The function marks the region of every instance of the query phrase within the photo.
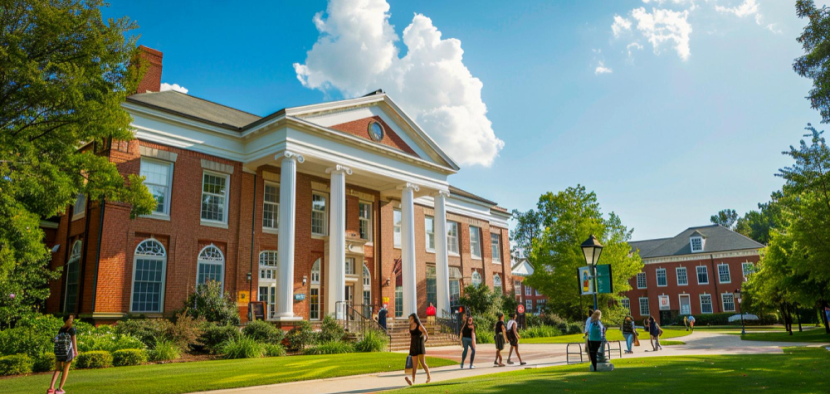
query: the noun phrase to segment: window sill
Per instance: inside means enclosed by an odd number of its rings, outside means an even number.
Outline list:
[[[393,248],[399,250],[401,250],[401,246],[399,245],[393,245]]]
[[[471,259],[474,260],[482,261],[482,257],[471,256]]]
[[[71,221],[75,221],[84,217],[85,217],[85,212],[82,212],[82,213],[75,215],[72,216]]]
[[[727,282],[720,281],[719,284],[731,284],[731,281],[725,281]]]
[[[228,227],[227,223],[218,222],[201,220],[200,224],[203,226],[218,228],[227,229]]]
[[[493,264],[502,265],[502,262],[501,261],[493,260],[492,262]]]
[[[318,239],[323,240],[328,239],[328,235],[318,234],[313,234],[311,235],[312,239]]]
[[[262,232],[268,234],[278,234],[278,229],[268,228],[263,227]]]
[[[699,282],[698,285],[709,285],[709,283],[707,282],[703,283]]]
[[[426,253],[433,254],[437,253],[436,252],[435,249],[426,249]]]
[[[140,216],[141,218],[158,220],[169,221],[171,220],[169,215],[159,214],[151,214],[149,215],[144,215]]]
[[[688,283],[684,284],[677,283],[679,284],[676,286],[688,286]]]
[[[448,254],[448,256],[456,257],[460,257],[460,254],[458,253],[449,251]]]

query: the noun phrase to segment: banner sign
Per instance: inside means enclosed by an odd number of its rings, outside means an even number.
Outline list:
[[[596,268],[597,274],[597,289],[598,293],[603,294],[609,294],[613,293],[613,286],[611,265],[607,264],[605,265],[597,265]]]
[[[591,267],[585,266],[587,267],[578,267],[578,277],[580,292],[581,295],[594,295],[594,283],[593,278],[591,274]]]
[[[659,310],[670,310],[670,297],[667,295],[660,295],[659,297],[658,295],[659,305]]]

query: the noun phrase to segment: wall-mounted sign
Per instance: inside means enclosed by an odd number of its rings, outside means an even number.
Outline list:
[[[670,310],[670,297],[667,295],[660,295],[659,297],[658,295],[659,305],[659,310]]]
[[[239,291],[238,294],[238,302],[241,303],[247,303],[249,300],[249,292],[247,291]]]
[[[307,296],[303,293],[296,293],[298,294],[294,294],[294,300],[299,302],[300,301],[304,301],[306,297]]]
[[[383,297],[383,303],[384,303],[388,304],[389,302],[389,297]]]
[[[598,293],[604,294],[608,294],[613,293],[613,289],[612,274],[611,265],[607,264],[603,265],[597,265],[596,269],[597,281],[597,289]]]
[[[594,294],[594,284],[593,277],[591,273],[591,268],[586,266],[587,267],[578,267],[578,276],[580,292],[581,295],[590,295]]]

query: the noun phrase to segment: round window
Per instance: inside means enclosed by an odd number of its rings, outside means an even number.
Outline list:
[[[383,126],[379,123],[374,121],[369,124],[368,129],[370,137],[375,141],[381,141],[384,136],[384,131]]]

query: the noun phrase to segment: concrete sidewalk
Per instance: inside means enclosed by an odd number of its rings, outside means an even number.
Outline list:
[[[825,346],[827,345],[784,342],[769,342],[741,341],[739,336],[720,333],[699,331],[687,336],[674,339],[683,341],[687,345],[677,346],[665,346],[663,350],[655,352],[651,351],[648,341],[640,340],[643,346],[635,347],[634,355],[624,355],[624,358],[696,355],[757,354],[783,353],[781,347],[798,346]],[[212,394],[261,394],[281,392],[309,394],[340,393],[370,393],[407,387],[404,377],[403,371],[399,371],[316,380],[205,392]],[[444,367],[431,369],[432,382],[437,382],[469,377],[513,371],[525,368],[538,368],[566,364],[565,344],[521,344],[520,348],[523,358],[528,364],[524,366],[519,366],[514,354],[514,365],[505,367],[493,367],[495,348],[493,344],[478,344],[474,369],[461,369],[457,366]],[[461,347],[457,346],[427,348],[428,356],[447,358],[460,361]],[[416,379],[416,384],[423,384],[426,379],[425,373],[419,369]],[[620,357],[615,352],[612,356],[612,362]],[[503,351],[503,356],[507,357],[507,351]]]

